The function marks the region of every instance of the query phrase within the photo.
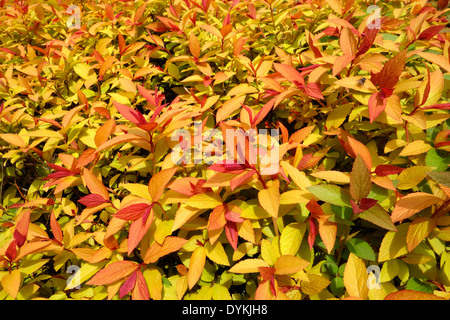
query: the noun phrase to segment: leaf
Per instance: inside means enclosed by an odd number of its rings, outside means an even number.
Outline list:
[[[276,268],[275,274],[279,275],[292,274],[302,270],[308,266],[309,262],[298,257],[290,255],[281,255],[277,260],[274,266],[275,270]]]
[[[106,268],[101,270],[97,273],[95,275],[92,279],[87,282],[88,285],[107,285],[124,278],[128,276],[139,268],[139,266],[136,262],[123,260],[124,261],[119,261],[109,264]]]
[[[10,144],[23,148],[25,148],[27,144],[25,142],[19,135],[10,133],[3,133],[5,134],[0,134],[0,138],[4,140]]]
[[[416,248],[418,244],[427,237],[436,226],[436,220],[425,217],[419,217],[410,223],[406,237],[406,240],[409,253]]]
[[[378,76],[378,84],[380,88],[384,88],[393,89],[397,83],[402,72],[404,68],[406,60],[406,50],[403,50],[388,61],[383,67]]]
[[[87,207],[94,207],[104,203],[109,202],[103,198],[104,197],[98,194],[90,194],[88,195],[83,197],[78,200],[78,202]]]
[[[261,267],[270,267],[268,263],[265,261],[261,259],[247,259],[241,261],[237,263],[231,268],[230,267],[229,272],[234,273],[244,273],[242,274],[249,273],[255,273],[259,272],[258,268]]]
[[[175,168],[166,169],[162,170],[154,175],[150,180],[149,182],[148,189],[150,195],[153,200],[153,202],[158,202],[163,194],[163,193],[166,186],[172,178],[176,171],[177,171],[177,167],[173,167]]]
[[[311,186],[311,182],[307,178],[305,173],[292,166],[292,165],[285,161],[281,161],[280,165],[293,181],[299,188],[300,189],[305,191]]]
[[[279,180],[274,180],[268,187],[267,189],[263,189],[259,191],[258,195],[258,199],[261,205],[272,217],[277,218],[278,216],[280,196],[279,189]]]
[[[155,241],[150,248],[146,252],[143,260],[147,264],[153,263],[158,261],[158,259],[170,253],[178,251],[182,247],[189,241],[180,237],[169,236],[164,239],[162,246]]]
[[[302,223],[295,222],[287,225],[282,231],[280,237],[280,251],[282,255],[291,255],[295,256],[299,249],[304,235],[306,231],[306,224]]]
[[[352,171],[350,175],[350,194],[355,201],[360,202],[362,198],[366,198],[369,194],[371,189],[371,179],[370,172],[367,166],[362,157],[358,154],[353,165]]]
[[[82,175],[84,179],[87,186],[91,193],[96,194],[102,196],[104,200],[109,201],[109,193],[106,188],[100,180],[88,169],[84,168],[83,170],[83,174]]]
[[[394,223],[408,218],[424,209],[442,201],[442,199],[434,195],[422,192],[414,192],[416,193],[411,193],[403,197],[397,201],[391,215],[391,219]]]
[[[55,216],[54,211],[52,211],[50,215],[50,224],[53,235],[56,240],[60,243],[64,242],[63,241],[63,234],[60,226]]]
[[[200,44],[197,38],[193,32],[192,31],[189,35],[189,49],[193,57],[197,58],[199,57],[201,52],[200,45]]]
[[[21,219],[17,221],[13,236],[16,244],[19,248],[22,247],[25,242],[26,241],[30,223],[30,219],[31,211],[28,209],[23,212],[23,213],[20,218]]]
[[[348,174],[343,172],[331,170],[327,170],[329,171],[321,171],[312,173],[311,176],[325,180],[329,181],[329,182],[341,184],[346,184],[350,183],[350,179]]]
[[[360,298],[364,300],[367,299],[368,294],[369,290],[368,291],[367,281],[368,277],[364,263],[361,259],[352,253],[350,253],[348,260],[345,267],[343,279],[344,279],[344,285],[349,295]]]
[[[116,136],[109,140],[104,143],[97,148],[97,153],[98,153],[104,150],[119,144],[124,143],[135,141],[143,141],[147,140],[140,136],[132,134],[124,134],[122,135]]]
[[[150,300],[150,295],[147,284],[143,275],[140,270],[136,270],[137,276],[135,284],[135,285],[132,291],[132,296],[133,300]]]
[[[368,149],[365,145],[360,142],[349,136],[348,137],[348,141],[351,148],[355,154],[355,156],[356,156],[360,155],[363,159],[366,164],[368,169],[372,171],[372,160],[371,155]]]
[[[9,294],[12,298],[16,299],[18,293],[20,288],[21,280],[21,273],[19,269],[15,269],[3,276],[1,280],[1,284],[3,288],[4,291]]]
[[[115,213],[113,217],[124,220],[136,220],[143,216],[146,211],[150,210],[153,206],[154,205],[150,205],[147,203],[139,203],[135,204],[132,204],[123,208],[122,208]]]
[[[276,71],[280,73],[287,81],[291,82],[297,86],[301,84],[304,85],[304,80],[300,73],[293,67],[289,65],[286,64],[274,63],[274,67]]]
[[[228,257],[221,243],[222,242],[216,241],[212,246],[210,242],[205,243],[206,254],[209,259],[214,262],[218,264],[228,266],[230,265]]]
[[[365,241],[361,239],[356,238],[352,238],[347,241],[346,245],[349,251],[360,258],[365,259],[371,261],[376,261],[376,257],[375,253],[370,245]]]
[[[190,260],[189,265],[189,269],[187,274],[187,278],[189,289],[192,289],[199,279],[203,270],[205,264],[206,258],[206,249],[203,247],[197,247],[192,254]]]
[[[387,230],[393,231],[397,231],[397,230],[394,224],[391,220],[391,218],[387,211],[380,205],[377,202],[375,205],[363,212],[359,214],[359,217],[376,225]]]
[[[374,171],[375,174],[379,176],[385,176],[390,175],[397,174],[401,173],[404,169],[393,165],[378,165]]]
[[[350,200],[350,195],[341,188],[335,185],[315,185],[307,188],[308,192],[309,191],[320,200],[325,202],[339,206],[347,207],[351,207]]]
[[[137,273],[138,269],[131,274],[131,275],[122,285],[119,291],[119,298],[121,299],[126,295],[131,292],[131,291],[135,285],[137,277]]]
[[[195,208],[202,209],[213,209],[217,207],[218,206],[222,205],[222,201],[221,196],[215,193],[210,192],[208,193],[204,193],[195,195],[189,198],[186,202],[187,205]]]
[[[227,118],[239,108],[244,103],[245,99],[245,95],[239,95],[241,96],[236,96],[224,102],[217,112],[216,117],[216,123],[218,123],[226,119]]]
[[[321,292],[329,286],[331,282],[326,278],[317,274],[315,274],[309,273],[307,276],[310,282],[306,281],[300,281],[300,285],[301,291],[305,294],[310,296],[315,295]]]
[[[381,244],[379,252],[378,262],[381,262],[394,259],[400,256],[407,254],[408,252],[406,241],[406,237],[409,226],[409,223],[405,223],[397,226],[397,232],[391,231],[387,232],[384,237]]]
[[[141,124],[143,125],[147,123],[147,122],[143,115],[137,110],[135,110],[123,104],[113,101],[113,103],[116,108],[123,117],[128,120],[134,123],[135,124]]]
[[[385,300],[446,300],[445,298],[437,296],[433,294],[410,290],[402,290],[394,292],[393,292],[387,295],[384,299]]]

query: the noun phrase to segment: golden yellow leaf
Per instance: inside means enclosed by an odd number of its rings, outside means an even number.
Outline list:
[[[278,216],[280,196],[279,189],[279,180],[275,180],[270,184],[268,184],[268,189],[262,189],[258,194],[258,199],[261,205],[273,218],[277,218]]]
[[[408,229],[406,240],[409,253],[423,240],[429,235],[436,225],[435,219],[424,217],[420,217],[412,221]]]
[[[275,270],[276,268],[275,274],[280,275],[288,274],[292,274],[304,269],[305,268],[309,265],[309,262],[298,257],[290,255],[281,255],[277,260],[274,266]]]
[[[368,289],[367,282],[368,276],[364,262],[358,257],[351,252],[345,267],[343,281],[344,279],[344,285],[349,295],[363,299],[367,299],[368,293]]]
[[[416,155],[428,152],[431,148],[431,146],[423,141],[424,140],[416,140],[406,145],[404,149],[400,152],[399,156],[409,156]]]
[[[231,268],[230,267],[229,272],[234,273],[255,273],[259,272],[258,268],[261,267],[270,267],[268,263],[265,261],[261,259],[247,259],[241,261],[237,263]]]
[[[196,284],[200,277],[204,267],[206,259],[206,249],[203,247],[197,247],[192,254],[189,264],[189,269],[187,274],[187,278],[189,289],[193,289],[191,288]]]
[[[17,296],[18,292],[20,288],[21,280],[21,274],[19,270],[15,269],[3,276],[1,280],[1,284],[3,288],[3,290],[7,292],[9,295],[15,299]]]
[[[329,171],[323,171],[311,173],[311,177],[312,176],[335,183],[340,184],[346,184],[350,183],[350,178],[348,174],[343,172],[331,170],[327,170]]]

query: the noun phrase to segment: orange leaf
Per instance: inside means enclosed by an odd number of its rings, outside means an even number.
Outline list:
[[[391,219],[394,223],[408,218],[424,209],[442,201],[442,199],[434,195],[422,192],[417,192],[415,193],[411,193],[403,197],[397,201],[391,215]]]
[[[446,300],[445,298],[437,296],[433,294],[421,292],[420,291],[408,290],[400,290],[402,291],[397,291],[389,294],[383,299],[386,300]]]
[[[27,209],[22,215],[20,218],[20,220],[16,223],[16,227],[14,233],[14,239],[18,247],[21,247],[24,243],[27,237],[29,227],[31,210]]]
[[[63,236],[61,228],[55,216],[53,211],[51,212],[50,221],[51,228],[54,238],[60,243],[64,242],[63,241]]]
[[[147,264],[156,262],[161,257],[173,252],[177,251],[186,244],[188,240],[182,238],[171,236],[167,236],[162,245],[159,244],[155,241],[145,254],[144,261]]]
[[[410,252],[421,242],[425,239],[436,226],[436,220],[425,217],[420,217],[411,222],[409,226],[407,234],[406,239],[408,250]]]
[[[379,74],[377,80],[379,87],[382,88],[393,89],[397,83],[402,72],[404,68],[406,60],[406,50],[403,50],[387,62],[382,69]]]
[[[358,203],[362,198],[366,198],[369,194],[371,189],[371,179],[370,172],[366,164],[360,155],[358,154],[353,165],[352,171],[350,175],[350,193],[353,199]]]
[[[119,261],[109,264],[106,268],[99,271],[92,279],[87,282],[88,285],[105,285],[110,284],[118,280],[125,278],[139,268],[139,266],[136,262],[123,260],[124,261]]]
[[[100,180],[88,169],[84,168],[83,173],[82,175],[84,179],[87,186],[91,193],[101,195],[104,199],[109,201],[109,194],[106,188]]]
[[[104,150],[119,144],[134,141],[143,141],[147,140],[140,136],[132,134],[122,134],[124,135],[117,136],[109,140],[101,145],[97,147],[97,153]]]
[[[197,58],[200,56],[201,50],[199,41],[192,31],[189,36],[189,49],[192,55],[196,58]]]
[[[116,127],[114,119],[109,119],[98,129],[94,139],[96,147],[97,146],[98,147],[107,141],[110,135],[115,131],[115,127]]]
[[[18,268],[9,273],[4,276],[3,277],[1,281],[2,286],[4,291],[6,291],[9,295],[15,299],[20,288],[21,280],[21,274]]]
[[[150,227],[153,221],[154,216],[154,212],[152,208],[148,217],[147,216],[144,222],[145,215],[141,217],[135,221],[130,225],[128,241],[127,246],[128,244],[128,255],[132,254],[131,253],[136,247],[142,239]]]
[[[165,169],[157,173],[150,179],[148,187],[149,191],[149,193],[153,201],[156,202],[160,199],[163,194],[164,190],[166,186],[172,178],[176,171],[177,171],[177,167],[173,167],[175,168]]]
[[[137,270],[137,275],[135,284],[131,294],[133,300],[150,300],[150,296],[147,284],[143,275],[140,270]]]
[[[204,247],[197,247],[192,254],[189,264],[189,269],[187,275],[188,285],[190,290],[196,284],[200,277],[204,267],[206,259],[206,251]]]
[[[350,136],[347,136],[349,144],[355,155],[355,156],[360,155],[366,164],[368,169],[371,170],[372,168],[372,159],[369,151],[367,147],[363,144]]]

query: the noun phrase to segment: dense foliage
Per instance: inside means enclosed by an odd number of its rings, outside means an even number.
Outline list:
[[[132,1],[4,0],[0,2],[0,153],[1,157],[0,208],[0,299],[351,299],[450,299],[450,176],[449,172],[450,44],[448,1],[278,0],[142,0]],[[233,151],[230,164],[219,162],[220,140],[235,131],[238,142],[225,148]],[[279,155],[274,172],[264,172],[269,163],[249,161],[254,151],[260,152],[264,145],[268,155]],[[249,130],[255,129],[263,141],[263,129],[276,129],[280,137],[255,148]],[[184,157],[180,163],[173,160],[175,149]]]

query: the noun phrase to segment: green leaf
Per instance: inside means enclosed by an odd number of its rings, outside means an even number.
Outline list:
[[[335,185],[315,185],[307,188],[310,192],[320,200],[328,203],[333,204],[338,206],[351,207],[350,200],[350,194],[343,189]]]
[[[433,293],[433,289],[431,285],[423,282],[418,279],[413,277],[409,279],[406,286],[406,290],[410,290],[419,291],[432,294]]]
[[[350,252],[363,259],[365,259],[371,261],[376,261],[376,257],[375,253],[370,245],[365,241],[361,239],[355,238],[351,238],[351,239],[347,241],[346,245]]]

